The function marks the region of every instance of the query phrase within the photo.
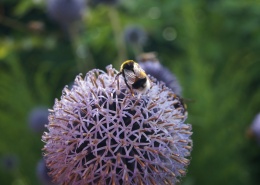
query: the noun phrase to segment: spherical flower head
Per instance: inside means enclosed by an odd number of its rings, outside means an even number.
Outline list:
[[[86,7],[86,1],[84,0],[47,0],[47,10],[50,17],[54,20],[63,25],[71,24],[72,23],[81,19],[83,15],[84,11]]]
[[[148,53],[144,53],[139,56],[137,60],[138,60],[139,65],[146,71],[146,73],[154,77],[159,81],[161,81],[165,83],[167,87],[168,87],[173,90],[174,93],[178,95],[181,95],[181,87],[176,77],[170,70],[163,66],[161,64],[157,58],[156,54],[154,52],[150,52]]]
[[[0,160],[1,164],[1,168],[2,167],[4,171],[13,171],[17,169],[18,167],[19,161],[17,155],[13,154],[6,154],[3,156],[1,156]]]
[[[37,163],[36,170],[36,174],[39,180],[42,185],[54,185],[56,184],[52,183],[52,179],[51,178],[48,174],[49,173],[49,169],[47,168],[44,160],[42,159]]]
[[[143,46],[147,39],[147,37],[146,33],[143,28],[139,26],[132,25],[127,27],[126,27],[124,31],[124,37],[127,43],[133,44],[137,44]]]
[[[258,144],[260,145],[260,113],[258,113],[255,117],[250,127],[250,131],[251,135],[255,138]]]
[[[45,129],[45,125],[48,124],[48,114],[49,116],[48,108],[43,106],[39,106],[34,108],[30,111],[28,118],[29,126],[32,131],[36,133],[43,133]]]
[[[49,131],[44,133],[42,140],[46,143],[43,150],[47,165],[50,170],[50,174],[56,182],[63,184],[75,184],[79,185],[94,184],[101,184],[114,185],[127,184],[131,185],[138,184],[155,184],[159,185],[168,184],[176,184],[185,173],[186,168],[189,163],[190,152],[192,148],[191,131],[191,125],[184,123],[187,117],[187,115],[182,103],[176,95],[162,83],[155,81],[151,78],[151,88],[143,94],[133,96],[125,83],[122,74],[116,81],[115,78],[119,72],[108,65],[107,72],[96,69],[88,72],[84,78],[80,75],[76,77],[75,82],[71,90],[65,88],[60,100],[56,100],[53,109],[50,113],[47,127]]]

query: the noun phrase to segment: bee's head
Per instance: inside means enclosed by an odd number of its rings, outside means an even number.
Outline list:
[[[133,70],[134,68],[134,64],[136,63],[132,60],[126,60],[121,66],[121,71],[125,69],[129,70]]]

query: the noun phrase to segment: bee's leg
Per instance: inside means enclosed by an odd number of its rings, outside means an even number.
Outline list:
[[[117,81],[117,90],[119,90],[120,89],[119,80],[117,79],[118,80],[114,79]],[[113,84],[115,82],[114,80]]]
[[[119,78],[118,80],[119,76],[120,75],[123,73],[119,72],[116,76],[113,82],[114,85],[115,81],[117,81],[117,86],[119,90]]]
[[[128,85],[128,84],[126,79],[124,78],[125,83],[128,88],[130,91],[132,95],[133,97],[134,95],[133,89]]]
[[[134,93],[132,87],[130,90],[133,97],[134,97]]]
[[[119,75],[123,74],[121,73],[123,72],[120,72],[116,75],[115,80],[118,80]]]

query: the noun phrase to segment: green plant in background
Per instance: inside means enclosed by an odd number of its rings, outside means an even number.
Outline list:
[[[136,49],[146,52],[157,51],[159,60],[175,74],[181,85],[184,98],[193,100],[187,102],[189,115],[188,121],[193,125],[193,133],[194,148],[192,152],[192,158],[187,175],[181,183],[186,184],[230,184],[258,184],[260,150],[256,144],[249,142],[245,136],[245,132],[255,115],[259,112],[260,98],[260,66],[259,55],[260,45],[259,20],[260,5],[257,1],[227,0],[214,1],[206,0],[188,1],[174,0],[165,0],[161,1],[151,0],[128,1],[124,0],[118,1],[112,5],[97,3],[93,0],[88,4],[81,24],[82,28],[72,39],[67,37],[57,24],[49,19],[44,1],[31,0],[27,1],[2,0],[0,4],[0,148],[0,158],[10,154],[16,154],[18,162],[17,170],[9,171],[0,166],[0,184],[40,184],[36,176],[36,166],[41,157],[41,149],[43,144],[40,140],[40,134],[33,133],[28,127],[28,114],[35,107],[39,105],[51,106],[55,98],[60,97],[60,93],[64,86],[69,84],[79,72],[84,73],[95,67],[103,69],[112,62],[118,70],[123,59],[135,59],[137,53]],[[147,35],[147,39],[140,49],[124,41],[124,30],[130,25],[140,25]]]

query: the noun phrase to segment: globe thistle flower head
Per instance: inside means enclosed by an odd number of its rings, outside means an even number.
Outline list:
[[[9,171],[13,171],[18,168],[19,161],[17,156],[14,154],[5,154],[5,155],[1,157],[0,161],[1,163],[1,167],[4,169],[2,170]]]
[[[118,71],[108,65],[107,72],[96,69],[88,72],[84,78],[80,75],[76,77],[75,82],[71,90],[65,88],[60,100],[56,100],[53,108],[50,112],[49,118],[48,131],[44,133],[42,139],[45,143],[43,150],[47,165],[50,170],[50,174],[56,182],[63,184],[75,184],[79,185],[92,184],[110,184],[114,185],[125,184],[133,185],[136,184],[175,184],[179,181],[180,177],[185,175],[185,170],[189,163],[190,152],[192,148],[191,131],[191,125],[184,123],[187,117],[183,105],[177,96],[162,83],[158,82],[151,78],[151,88],[147,91],[139,96],[133,96],[127,87],[122,76],[115,80]]]
[[[86,7],[86,1],[84,0],[47,0],[47,8],[48,14],[53,20],[58,22],[59,23],[64,26],[80,20],[82,17]]]
[[[260,145],[260,113],[258,113],[255,117],[253,121],[254,122],[252,122],[247,134],[251,137],[255,138],[258,144]]]
[[[124,33],[124,37],[126,42],[130,44],[136,44],[141,46],[144,45],[147,39],[147,37],[146,33],[143,28],[138,26],[132,25],[133,26],[129,26],[125,28]]]
[[[157,58],[156,53],[152,52],[148,52],[150,53],[144,53],[138,56],[137,60],[141,67],[145,70],[147,74],[149,74],[154,77],[158,80],[163,82],[167,85],[166,86],[173,90],[174,93],[178,95],[181,95],[181,86],[180,86],[178,81],[174,74],[169,71],[166,67],[162,66],[158,59]]]
[[[45,125],[48,124],[48,117],[49,113],[48,112],[48,108],[43,106],[40,106],[33,108],[29,114],[28,118],[29,126],[29,127],[33,132],[38,133],[43,133],[43,132],[45,129]]]
[[[38,179],[42,185],[55,185],[55,183],[53,183],[51,177],[47,174],[49,173],[49,169],[46,166],[44,159],[41,159],[37,164],[36,170],[36,174],[38,178]]]

